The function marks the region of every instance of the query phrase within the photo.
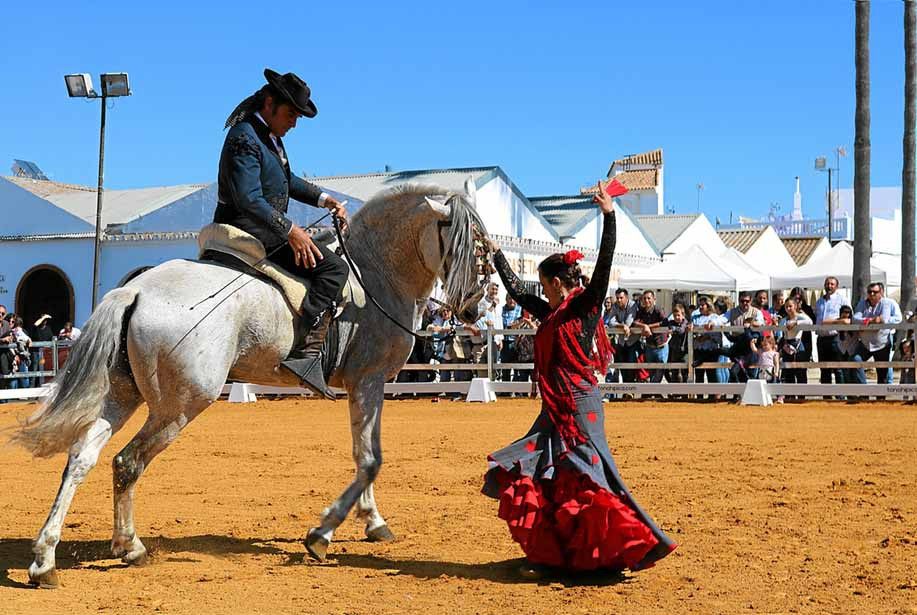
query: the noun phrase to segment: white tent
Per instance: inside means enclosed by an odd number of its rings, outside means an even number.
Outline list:
[[[853,254],[853,248],[847,242],[839,242],[830,251],[817,258],[811,260],[794,271],[771,276],[771,288],[790,288],[798,286],[804,288],[817,289],[822,287],[826,277],[833,276],[838,279],[840,288],[852,288]],[[879,282],[886,283],[887,273],[872,263],[869,280]]]
[[[722,266],[738,280],[737,290],[749,290],[770,289],[770,277],[766,274],[759,271],[743,253],[734,248],[728,248],[721,256],[718,260]]]
[[[655,266],[629,274],[622,275],[618,282],[621,287],[648,289],[663,289],[677,291],[725,291],[752,290],[768,287],[767,277],[748,265],[736,260],[734,255],[713,258],[698,245],[694,245]]]
[[[878,253],[873,253],[871,260],[871,265],[875,268],[883,270],[886,274],[885,285],[890,288],[899,288],[901,285],[901,255],[896,254]]]

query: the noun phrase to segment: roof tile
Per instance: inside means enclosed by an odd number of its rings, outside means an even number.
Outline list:
[[[765,232],[767,227],[760,228],[716,230],[724,244],[728,247],[733,248],[745,254],[761,236]]]

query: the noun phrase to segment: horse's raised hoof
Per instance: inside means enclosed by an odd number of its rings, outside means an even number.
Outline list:
[[[324,562],[326,558],[328,548],[330,544],[328,540],[320,536],[315,529],[309,529],[305,543],[307,550],[311,557],[320,562]]]
[[[52,569],[34,576],[30,572],[29,577],[29,584],[36,586],[40,589],[57,589],[61,587],[61,582],[56,568],[52,568]]]
[[[371,542],[391,542],[396,539],[395,535],[390,530],[386,523],[373,529],[366,531],[367,540]]]

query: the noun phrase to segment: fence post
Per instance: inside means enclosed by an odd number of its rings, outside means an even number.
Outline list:
[[[58,365],[58,346],[57,348],[58,339],[55,335],[52,339],[52,368],[53,374],[52,378],[56,379],[59,366]]]
[[[917,382],[917,329],[911,329],[911,348],[912,356],[914,360],[914,376],[915,374],[914,382]],[[912,396],[911,399],[917,402],[917,396]],[[905,332],[905,339],[907,336],[907,332]],[[900,382],[900,376],[899,379]]]
[[[493,329],[489,321],[487,324],[487,334],[486,338],[487,342],[487,375],[488,381],[493,382],[493,363],[494,365],[493,356]]]
[[[693,328],[687,333],[689,333],[687,341],[687,371],[688,373],[687,378],[689,383],[695,383],[694,356],[693,344],[694,334]]]

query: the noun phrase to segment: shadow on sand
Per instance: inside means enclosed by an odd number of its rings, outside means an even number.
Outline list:
[[[200,535],[184,537],[147,537],[141,538],[149,551],[153,565],[158,562],[197,562],[193,554],[217,556],[253,554],[286,556],[286,565],[326,565],[382,571],[393,576],[407,575],[422,579],[449,577],[513,584],[532,582],[519,578],[518,569],[524,560],[518,559],[472,564],[434,560],[392,559],[378,556],[347,553],[330,554],[328,562],[320,564],[309,559],[299,549],[287,550],[282,545],[289,544],[301,545],[301,539],[279,538],[244,538],[214,535]],[[128,566],[112,557],[109,540],[86,540],[82,541],[62,541],[57,547],[57,568],[63,570],[76,568],[91,569],[106,573]],[[32,561],[32,540],[27,538],[0,539],[0,587],[31,588],[31,586],[10,578],[10,570],[26,570]],[[622,574],[603,572],[552,576],[537,582],[543,584],[560,583],[566,586],[598,585],[613,585],[629,582],[630,578]],[[176,556],[177,553],[193,555]]]

